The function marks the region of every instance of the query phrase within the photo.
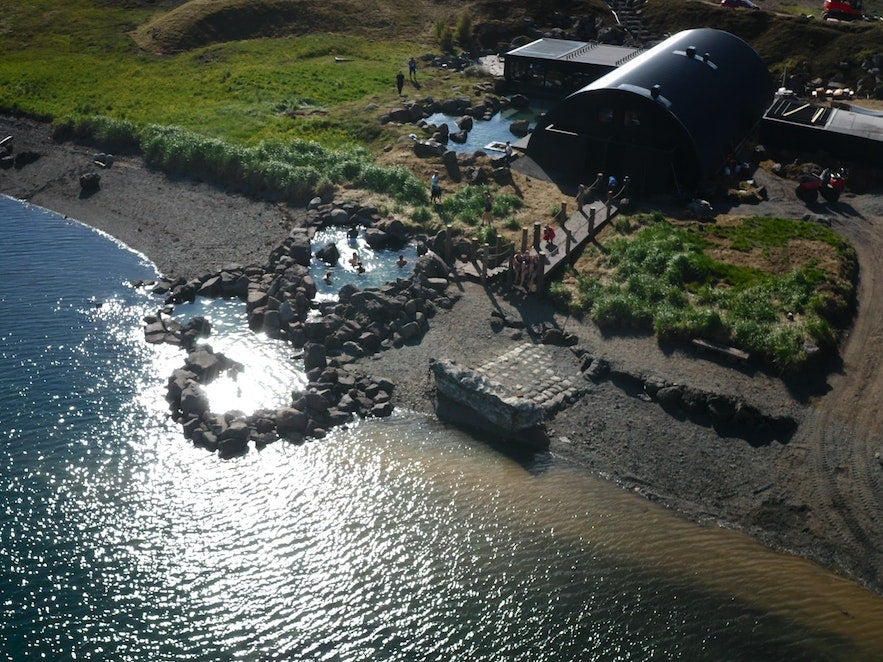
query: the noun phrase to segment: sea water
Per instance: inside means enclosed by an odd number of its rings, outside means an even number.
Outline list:
[[[732,530],[698,526],[547,454],[510,457],[416,412],[398,411],[390,419],[363,421],[301,446],[281,441],[229,460],[193,447],[170,418],[163,398],[166,378],[184,361],[180,349],[145,344],[141,320],[163,302],[131,282],[154,277],[154,267],[143,257],[79,223],[7,198],[0,198],[0,384],[3,445],[0,465],[0,655],[3,659],[190,660],[267,659],[301,660],[874,659],[883,655],[883,600],[805,560],[771,552]],[[216,331],[208,341],[247,367],[237,382],[210,394],[214,411],[279,406],[305,381],[293,348],[247,331],[241,302],[203,302],[177,310],[183,321],[197,312],[210,318]]]

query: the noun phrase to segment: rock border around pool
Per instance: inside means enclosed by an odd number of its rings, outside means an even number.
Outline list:
[[[387,379],[376,379],[356,372],[350,364],[361,357],[409,343],[420,342],[438,308],[451,308],[461,295],[450,283],[451,269],[433,249],[443,246],[444,236],[440,235],[424,246],[411,275],[379,287],[360,288],[349,283],[340,289],[337,301],[315,302],[316,284],[309,272],[312,236],[317,228],[333,225],[370,225],[393,242],[407,240],[400,221],[378,223],[374,209],[354,204],[345,206],[312,204],[311,226],[293,228],[286,239],[271,252],[266,266],[225,264],[219,271],[192,279],[163,279],[151,286],[152,293],[165,296],[165,306],[155,314],[144,317],[146,342],[172,344],[187,351],[184,366],[175,370],[168,380],[166,397],[174,420],[181,423],[185,436],[200,446],[229,457],[246,451],[250,440],[259,448],[279,438],[301,443],[306,437],[322,438],[330,428],[351,422],[354,417],[383,417],[391,415],[394,384]],[[175,304],[194,300],[197,296],[215,298],[237,298],[245,302],[249,329],[286,340],[301,350],[308,383],[304,391],[293,392],[290,405],[274,410],[260,410],[249,414],[239,411],[212,413],[203,387],[223,373],[235,376],[244,367],[198,340],[211,335],[210,323],[198,316],[183,325],[171,318]]]

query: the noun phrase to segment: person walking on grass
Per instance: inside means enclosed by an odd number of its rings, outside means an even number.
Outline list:
[[[491,223],[493,204],[493,198],[490,192],[486,190],[484,200],[484,210],[482,218],[482,223],[488,225]]]
[[[401,97],[405,79],[403,72],[399,71],[396,76],[396,85],[398,93]]]
[[[417,72],[417,63],[414,57],[411,57],[408,62],[409,74],[409,80],[414,83],[418,82],[416,78]]]

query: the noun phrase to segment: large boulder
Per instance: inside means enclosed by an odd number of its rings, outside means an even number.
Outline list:
[[[207,383],[216,378],[220,373],[224,367],[224,363],[221,357],[203,346],[190,352],[185,359],[185,369],[197,375],[200,382]]]
[[[334,242],[330,242],[316,251],[316,257],[329,265],[335,265],[339,259],[340,255],[339,250]]]
[[[375,250],[385,249],[390,243],[390,236],[384,231],[379,228],[367,228],[365,231],[365,240],[369,247]]]
[[[427,158],[440,157],[446,149],[444,145],[436,141],[426,141],[422,140],[414,142],[414,154],[420,158]]]
[[[209,407],[209,402],[206,394],[197,381],[190,380],[186,385],[181,393],[180,404],[180,409],[184,417],[200,417],[208,411]]]
[[[398,241],[402,241],[406,239],[408,234],[407,228],[402,221],[395,219],[391,219],[380,223],[376,226],[392,238]]]
[[[309,342],[304,345],[303,353],[304,367],[306,371],[316,368],[324,369],[327,365],[327,361],[324,344],[313,342]]]
[[[290,231],[288,242],[288,247],[289,255],[294,259],[296,263],[304,266],[309,267],[312,253],[309,232],[303,228],[295,228]]]
[[[81,174],[79,180],[80,186],[83,191],[90,192],[99,190],[101,177],[98,173],[92,172]]]
[[[391,121],[402,123],[407,123],[412,121],[413,117],[412,111],[407,108],[394,108],[389,111],[387,115]]]
[[[521,137],[528,135],[529,131],[529,121],[525,119],[521,120],[517,120],[512,122],[509,127],[509,130],[513,135]]]
[[[308,416],[299,410],[291,407],[286,407],[277,410],[275,418],[277,431],[280,435],[285,436],[291,433],[301,433],[305,432],[308,422]]]

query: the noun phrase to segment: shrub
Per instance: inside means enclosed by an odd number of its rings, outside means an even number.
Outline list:
[[[186,131],[178,127],[151,125],[142,132],[141,147],[147,163],[170,171],[196,176],[216,184],[242,189],[253,195],[275,194],[292,203],[302,203],[316,195],[326,197],[335,184],[348,183],[415,204],[424,204],[429,200],[425,188],[411,172],[400,166],[388,168],[375,165],[366,149],[358,148],[332,150],[314,142],[298,140],[287,144],[280,141],[265,142],[253,147],[246,147]]]
[[[411,215],[411,220],[418,225],[425,225],[432,219],[432,211],[426,206],[420,206],[415,208]]]
[[[137,127],[132,123],[124,120],[120,120],[98,115],[81,117],[67,118],[54,124],[52,128],[52,138],[57,142],[62,142],[68,140],[76,140],[97,145],[105,149],[116,151],[133,151],[139,149],[140,141]]]
[[[464,11],[459,17],[455,28],[456,40],[463,49],[468,50],[470,47],[472,40],[472,23],[471,18],[468,13]]]
[[[573,300],[573,293],[568,287],[559,281],[553,281],[549,287],[549,293],[554,305],[560,310],[564,310],[571,311],[571,307]]]
[[[618,288],[610,288],[601,291],[596,297],[591,309],[591,315],[596,324],[602,329],[615,327],[639,330],[648,330],[652,328],[652,315],[639,298],[624,292]]]
[[[449,26],[443,25],[439,32],[437,27],[437,38],[440,49],[446,53],[451,53],[454,49],[454,36],[453,32]]]
[[[476,231],[476,239],[483,244],[492,244],[497,241],[498,235],[494,226],[490,225],[481,225]]]

